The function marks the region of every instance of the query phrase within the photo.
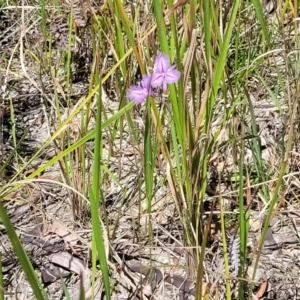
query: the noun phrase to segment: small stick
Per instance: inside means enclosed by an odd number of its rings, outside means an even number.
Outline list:
[[[165,18],[168,18],[178,7],[183,6],[190,1],[188,0],[178,0],[177,2],[173,4],[173,5],[166,13]]]

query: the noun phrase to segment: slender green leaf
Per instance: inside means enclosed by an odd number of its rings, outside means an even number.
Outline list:
[[[23,270],[37,300],[41,300],[48,299],[48,297],[42,286],[34,269],[15,231],[8,216],[4,207],[1,198],[0,201],[0,217],[5,228],[8,236],[10,240],[13,250],[17,257],[21,265]]]
[[[100,193],[101,174],[101,170],[102,146],[102,116],[101,109],[102,105],[101,94],[101,80],[100,76],[96,72],[95,76],[99,76],[98,82],[96,82],[100,88],[97,95],[97,115],[96,119],[95,140],[94,156],[93,175],[93,181],[92,186],[90,189],[91,215],[92,217],[92,241],[96,246],[104,283],[105,291],[106,296],[108,300],[111,298],[110,291],[109,273],[107,264],[106,251],[104,244],[103,235],[103,230],[100,224],[99,217],[99,201],[103,202],[102,201],[102,193]],[[96,252],[91,253],[94,257],[93,261],[95,261]]]

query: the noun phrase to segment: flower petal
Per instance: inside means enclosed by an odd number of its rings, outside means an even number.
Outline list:
[[[161,53],[162,54],[157,55],[155,59],[154,66],[154,73],[162,73],[166,72],[170,65],[170,61],[169,57],[165,54]]]
[[[143,75],[141,83],[142,87],[146,89],[148,92],[149,94],[151,90],[151,84],[152,76],[150,75]]]
[[[175,65],[174,65],[170,67],[165,74],[165,82],[168,84],[176,83],[179,79],[181,75],[179,71],[177,70]]]
[[[164,73],[153,73],[152,75],[151,82],[151,86],[154,87],[161,87],[163,85],[164,81]]]
[[[131,86],[128,91],[127,96],[127,98],[136,102],[136,104],[138,104],[145,100],[148,95],[148,91],[144,87],[138,86]]]

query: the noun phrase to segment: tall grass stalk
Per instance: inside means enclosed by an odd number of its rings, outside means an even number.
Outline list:
[[[0,197],[0,217],[5,228],[8,236],[10,240],[13,250],[16,255],[21,266],[26,276],[28,283],[30,284],[36,299],[46,300],[48,297],[43,288],[33,267],[16,233],[12,224],[2,203],[3,199],[4,198]]]
[[[107,253],[105,253],[109,250],[105,248],[103,237],[103,229],[100,224],[99,219],[99,200],[101,204],[103,200],[101,191],[101,186],[102,180],[101,176],[102,144],[102,114],[101,109],[102,105],[101,96],[101,75],[97,72],[95,72],[95,82],[98,87],[99,85],[99,90],[97,94],[97,115],[96,120],[94,157],[93,172],[93,183],[90,189],[91,214],[92,218],[92,239],[93,249],[97,248],[97,252],[92,252],[93,272],[93,286],[94,288],[95,276],[95,270],[96,268],[95,263],[97,255],[98,254],[105,289],[105,293],[108,300],[110,299],[110,285],[108,269],[107,262]],[[94,295],[94,292],[91,293]]]
[[[256,15],[258,19],[262,29],[264,39],[266,43],[266,47],[267,49],[271,48],[271,44],[269,32],[267,28],[267,26],[263,13],[262,2],[259,0],[252,0],[252,2],[256,12]]]

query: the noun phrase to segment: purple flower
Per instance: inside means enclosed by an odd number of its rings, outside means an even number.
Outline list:
[[[155,58],[154,67],[154,71],[152,75],[143,75],[142,79],[140,84],[131,86],[127,93],[127,97],[131,100],[135,101],[136,104],[139,104],[146,99],[149,95],[153,95],[155,91],[155,88],[163,88],[163,90],[167,90],[167,84],[171,84],[177,82],[182,74],[177,70],[175,65],[170,66],[170,60],[168,56],[161,53]]]
[[[135,101],[137,105],[138,104],[139,104],[147,98],[148,96],[153,94],[153,92],[151,86],[151,75],[143,75],[140,85],[131,86],[128,91],[127,93],[127,97],[130,99]]]
[[[170,66],[170,60],[168,56],[162,53],[158,55],[157,56],[154,63],[154,71],[151,79],[151,83],[152,87],[163,87],[163,90],[166,90],[167,86],[167,84],[171,84],[176,82],[179,80],[180,76],[180,72],[177,70],[175,65]]]

